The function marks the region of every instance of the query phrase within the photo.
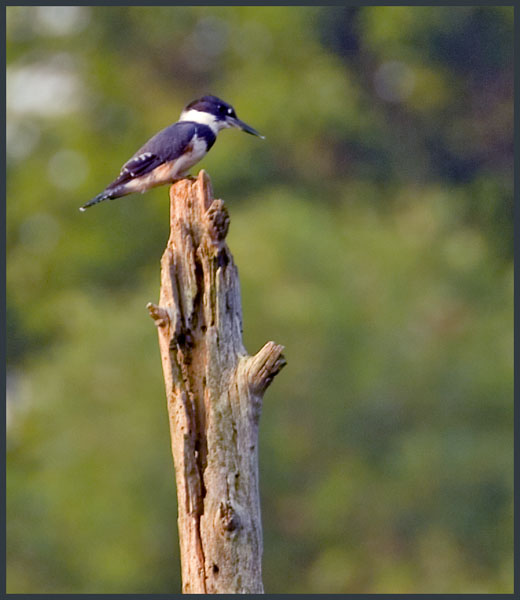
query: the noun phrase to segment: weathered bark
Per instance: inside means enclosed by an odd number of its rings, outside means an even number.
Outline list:
[[[197,179],[183,179],[172,185],[170,191],[171,211],[169,240],[161,261],[161,288],[159,305],[148,304],[148,308],[157,325],[166,390],[178,499],[178,518],[183,588],[183,593],[263,593],[261,574],[262,537],[258,482],[258,426],[263,394],[273,378],[285,364],[281,346],[270,341],[252,358],[243,347],[241,306],[238,273],[230,252],[224,240],[229,226],[229,218],[223,202],[213,199],[209,176],[202,170]]]

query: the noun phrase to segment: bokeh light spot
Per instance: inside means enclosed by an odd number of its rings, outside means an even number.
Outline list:
[[[62,149],[51,157],[48,163],[48,176],[49,180],[55,187],[66,190],[72,190],[77,188],[85,181],[89,171],[88,163],[84,155],[76,151],[68,149]]]

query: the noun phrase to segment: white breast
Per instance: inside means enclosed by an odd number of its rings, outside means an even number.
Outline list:
[[[191,149],[173,162],[172,177],[179,177],[185,174],[189,169],[203,158],[206,153],[207,149],[206,141],[202,138],[195,136],[190,144]]]

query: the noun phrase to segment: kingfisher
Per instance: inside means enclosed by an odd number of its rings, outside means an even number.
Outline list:
[[[153,187],[173,182],[186,176],[190,168],[200,161],[215,143],[219,131],[228,128],[238,128],[245,132],[266,139],[259,132],[238,118],[234,109],[231,105],[215,96],[207,95],[193,101],[186,106],[181,113],[179,121],[160,131],[141,147],[122,167],[119,176],[100,193],[81,207],[79,211],[84,211],[88,208],[105,200],[112,200],[136,192],[143,193]]]

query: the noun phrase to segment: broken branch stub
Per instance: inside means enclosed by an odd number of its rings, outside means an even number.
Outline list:
[[[262,538],[258,482],[258,424],[264,392],[274,377],[285,364],[282,347],[270,341],[254,356],[248,356],[242,341],[242,316],[238,273],[225,239],[229,225],[229,217],[223,202],[213,199],[209,176],[202,170],[197,179],[182,179],[170,187],[170,236],[161,261],[161,287],[159,305],[148,304],[148,309],[158,328],[160,350],[165,383],[178,497],[178,518],[183,588],[183,593],[263,593],[261,574]]]

